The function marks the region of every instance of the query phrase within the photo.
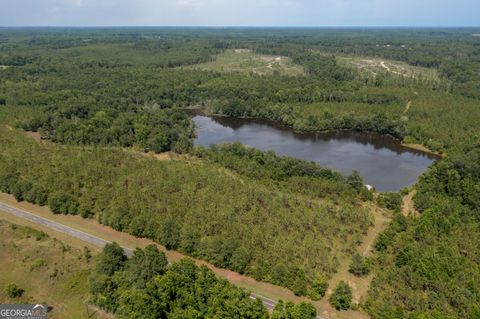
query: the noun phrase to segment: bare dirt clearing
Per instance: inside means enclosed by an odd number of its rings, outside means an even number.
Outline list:
[[[415,196],[416,192],[416,190],[411,190],[407,195],[403,197],[402,214],[406,216],[407,216],[410,214],[416,214],[418,213],[414,207],[413,197]]]
[[[354,67],[364,74],[375,77],[383,73],[391,74],[396,76],[434,81],[440,81],[440,78],[436,70],[422,67],[411,66],[406,63],[398,61],[393,61],[376,58],[369,58],[353,56],[335,56],[339,64],[350,67]]]
[[[289,57],[283,56],[279,56],[258,54],[248,49],[236,49],[232,50],[228,50],[214,57],[213,61],[186,67],[197,69],[220,72],[237,72],[261,74],[261,75],[272,74],[277,71],[280,75],[286,75],[295,76],[304,75],[304,70],[302,66],[293,63]]]
[[[353,295],[353,303],[359,303],[362,297],[365,296],[368,291],[369,285],[373,276],[371,275],[363,277],[359,277],[355,276],[348,271],[351,262],[351,258],[343,258],[340,262],[337,273],[333,276],[329,282],[329,288],[327,292],[327,298],[333,291],[333,290],[341,280],[346,282],[351,286]],[[374,242],[378,235],[385,230],[391,220],[391,214],[388,210],[382,209],[370,203],[366,203],[365,206],[371,210],[374,216],[374,220],[373,227],[369,228],[369,229],[361,244],[355,249],[359,254],[366,257],[372,255]]]
[[[38,132],[26,131],[24,131],[24,134],[29,137],[35,140],[35,141],[40,142],[42,141],[41,136],[42,135]]]

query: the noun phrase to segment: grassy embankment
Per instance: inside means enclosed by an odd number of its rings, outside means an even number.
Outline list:
[[[21,219],[17,220],[7,213],[0,211],[0,240],[2,247],[0,251],[0,268],[2,269],[0,279],[0,303],[47,303],[51,309],[48,318],[108,318],[100,312],[95,312],[94,308],[86,305],[89,294],[88,279],[94,256],[98,251],[97,247],[93,247],[79,240],[73,239],[53,231],[49,229],[45,232],[38,230],[35,224],[33,228],[26,226],[27,222]],[[24,290],[23,296],[16,298],[10,298],[6,295],[5,288],[9,283],[14,283]],[[88,261],[85,255],[85,246],[89,249],[93,258]]]

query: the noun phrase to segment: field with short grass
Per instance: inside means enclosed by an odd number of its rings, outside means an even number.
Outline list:
[[[93,260],[87,261],[86,255],[80,245],[74,247],[48,235],[43,232],[29,227],[13,224],[4,220],[0,220],[0,267],[1,271],[0,282],[0,303],[47,303],[51,309],[49,313],[49,318],[101,318],[91,308],[87,309],[85,302],[88,298],[88,279]],[[6,293],[6,286],[15,283],[20,289],[24,290],[23,294],[16,298],[9,298]]]

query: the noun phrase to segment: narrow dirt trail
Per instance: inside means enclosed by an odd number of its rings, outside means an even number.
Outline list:
[[[416,193],[416,190],[412,190],[405,196],[403,198],[402,214],[406,216],[407,216],[410,214],[416,214],[418,213],[414,207],[413,198]]]
[[[409,99],[402,114],[404,115],[405,114],[411,109],[412,101],[412,99]],[[414,93],[415,96],[418,96],[419,94],[416,90]]]
[[[385,64],[385,61],[381,61],[380,64],[381,68],[382,67],[389,72],[397,75],[406,76],[406,75],[397,71],[392,70],[390,67]]]
[[[335,273],[329,282],[329,288],[327,292],[325,300],[327,300],[339,282],[343,280],[349,284],[352,289],[353,297],[353,303],[359,303],[362,297],[366,295],[368,291],[369,285],[373,277],[373,275],[362,277],[355,276],[348,271],[350,266],[351,258],[350,257],[341,259],[336,275]],[[361,244],[356,249],[358,253],[366,257],[371,255],[373,251],[373,247],[375,240],[380,233],[385,230],[391,220],[390,211],[379,208],[372,203],[365,203],[365,207],[371,209],[374,219],[374,224],[369,229]],[[359,317],[352,316],[349,318],[362,318],[358,313]]]
[[[406,105],[404,110],[402,114],[404,115],[410,110],[412,102],[413,101],[409,100]]]

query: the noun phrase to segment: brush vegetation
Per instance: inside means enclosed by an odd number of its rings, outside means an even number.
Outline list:
[[[64,147],[50,143],[39,143],[16,130],[11,130],[1,125],[0,141],[4,146],[0,151],[0,190],[9,193],[22,189],[17,195],[18,200],[29,199],[35,203],[38,196],[31,194],[41,194],[54,213],[80,215],[85,218],[94,218],[113,229],[152,239],[167,247],[210,262],[217,266],[253,276],[257,279],[288,287],[301,296],[308,293],[318,275],[329,276],[335,272],[340,256],[353,254],[355,245],[371,225],[372,219],[371,213],[360,205],[368,194],[359,175],[345,177],[312,163],[249,149],[239,144],[227,145],[212,150],[196,149],[197,157],[186,157],[171,161],[163,161],[131,151],[118,149]]]
[[[399,213],[375,242],[376,251],[367,263],[374,279],[361,305],[373,318],[478,318],[480,312],[478,240],[478,182],[480,102],[480,53],[475,29],[364,30],[266,29],[177,29],[173,28],[97,29],[4,29],[0,31],[0,187],[19,199],[50,206],[55,213],[78,214],[134,235],[151,238],[168,247],[260,279],[285,286],[300,294],[321,297],[325,291],[325,279],[335,272],[340,256],[352,256],[371,222],[371,215],[361,204],[372,197],[362,189],[359,176],[344,177],[314,165],[234,145],[205,149],[192,148],[193,124],[181,108],[195,106],[213,113],[235,117],[257,117],[272,120],[302,131],[346,129],[392,135],[406,143],[421,144],[446,156],[421,177],[414,203],[419,213],[406,217]],[[137,151],[190,153],[173,161],[160,162]],[[400,203],[397,193],[379,196],[379,205],[398,210]],[[40,143],[21,134],[22,130],[36,131],[45,141]],[[357,259],[352,270],[363,275],[365,266]],[[342,309],[349,303],[341,297],[332,301]],[[290,306],[283,305],[278,308],[286,314]],[[374,62],[363,68],[365,58]]]
[[[36,229],[11,223],[0,219],[0,240],[1,244],[0,257],[0,268],[2,269],[0,279],[0,303],[44,303],[49,305],[49,318],[92,318],[88,316],[87,306],[84,302],[89,298],[88,280],[92,265],[83,255],[81,243],[72,246]],[[93,318],[102,318],[100,315]]]

